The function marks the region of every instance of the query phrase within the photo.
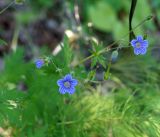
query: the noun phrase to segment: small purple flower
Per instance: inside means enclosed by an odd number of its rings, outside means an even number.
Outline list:
[[[37,59],[35,62],[36,67],[39,69],[44,65],[44,60],[42,59]]]
[[[79,82],[75,79],[73,79],[71,74],[67,74],[63,79],[59,79],[57,82],[57,83],[59,87],[59,91],[61,94],[70,93],[68,94],[73,94],[75,91],[75,87],[78,83]]]
[[[143,55],[146,54],[148,45],[148,40],[143,40],[143,37],[140,35],[135,38],[137,39],[134,39],[130,42],[132,46],[134,49],[134,54],[137,55],[141,55],[139,54]]]

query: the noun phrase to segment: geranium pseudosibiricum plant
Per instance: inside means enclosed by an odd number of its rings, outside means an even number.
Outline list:
[[[75,87],[78,83],[77,79],[73,79],[71,74],[69,74],[65,75],[61,80],[60,78],[57,82],[58,87],[59,85],[59,92],[62,94],[68,93],[69,94],[73,94],[75,91]],[[148,46],[148,40],[144,39],[141,35],[138,35],[136,38],[136,39],[131,40],[130,45],[131,43],[131,45],[134,49],[134,54],[137,55],[142,55],[146,54]],[[41,68],[44,66],[46,61],[43,59],[37,59],[35,62],[36,68],[40,69]],[[114,60],[116,60],[116,59],[118,55],[118,50],[112,52],[112,57],[110,57]],[[102,51],[101,53],[103,53]]]

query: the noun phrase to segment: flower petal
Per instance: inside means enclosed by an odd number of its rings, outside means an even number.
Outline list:
[[[134,48],[134,53],[135,55],[139,55],[141,52],[142,51],[138,48]]]
[[[78,83],[79,82],[75,79],[71,79],[73,80],[71,82],[72,86],[76,86]]]
[[[138,41],[142,41],[143,39],[142,35],[140,35],[136,37]]]
[[[59,91],[61,94],[65,94],[66,92],[66,91],[62,86],[61,88],[60,86]]]
[[[67,91],[69,94],[73,94],[75,92],[75,88],[73,87],[72,87]]]
[[[58,86],[62,86],[63,84],[63,79],[61,79],[57,81],[57,84]]]
[[[141,53],[139,53],[143,55],[146,54],[147,50],[147,49],[148,48],[142,48],[140,49]]]
[[[137,41],[138,40],[134,39],[130,42],[133,47],[135,47],[137,42]]]
[[[68,75],[65,75],[64,79],[66,80],[70,80],[69,81],[72,79],[72,75],[70,74],[66,74]]]
[[[37,59],[35,62],[37,68],[39,69],[44,65],[44,61],[41,59]]]
[[[148,47],[148,40],[143,40],[143,42],[141,42],[143,47]]]

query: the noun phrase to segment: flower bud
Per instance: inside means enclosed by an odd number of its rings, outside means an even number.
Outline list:
[[[118,51],[116,50],[112,52],[111,57],[111,61],[114,62],[117,60],[118,56]]]

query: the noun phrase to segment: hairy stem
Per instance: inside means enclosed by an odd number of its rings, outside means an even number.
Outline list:
[[[11,6],[14,4],[14,1],[13,1],[9,3],[5,8],[0,11],[0,15],[1,14],[5,11]]]
[[[121,45],[119,48],[119,46],[115,48],[112,48],[112,46],[113,46],[121,41],[121,39],[122,39],[129,35],[130,33],[131,32],[136,29],[142,25],[147,21],[151,20],[153,17],[152,15],[147,17],[143,20],[131,30],[127,33],[120,39],[112,43],[103,49],[98,52],[98,55],[108,52],[108,51],[120,48],[127,48],[131,46],[125,46],[121,47]],[[75,67],[76,67],[88,60],[96,56],[93,54],[89,56],[80,61],[79,63],[74,66]]]

